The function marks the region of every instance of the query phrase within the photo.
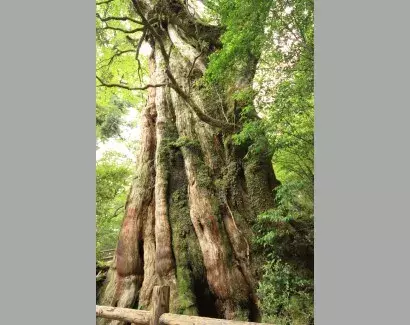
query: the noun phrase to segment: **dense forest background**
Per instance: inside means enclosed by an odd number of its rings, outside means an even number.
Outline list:
[[[223,148],[221,156],[235,155],[235,165],[261,155],[270,162],[275,182],[271,189],[258,188],[265,193],[257,193],[252,200],[251,182],[260,182],[259,174],[248,171],[245,162],[243,202],[237,204],[232,179],[240,179],[231,169],[233,158],[229,157],[213,169],[202,180],[200,172],[194,173],[209,193],[217,193],[221,187],[227,194],[219,201],[227,203],[228,209],[247,239],[252,258],[247,270],[242,266],[238,251],[230,236],[229,223],[221,223],[221,235],[225,230],[231,243],[232,259],[237,260],[245,277],[248,269],[254,280],[255,301],[262,321],[277,324],[313,324],[313,307],[314,175],[314,49],[313,0],[278,1],[264,0],[157,1],[101,0],[96,4],[96,51],[97,55],[96,88],[96,127],[97,149],[96,176],[96,250],[99,285],[98,299],[105,299],[110,281],[109,269],[119,271],[118,245],[135,184],[141,181],[141,158],[146,147],[145,109],[152,99],[156,97],[157,123],[161,115],[158,104],[160,89],[170,89],[164,96],[175,112],[169,115],[164,109],[165,125],[168,119],[176,119],[175,137],[169,150],[177,162],[179,153],[187,167],[191,158],[189,151],[196,146],[200,156],[217,149],[216,145],[208,145],[192,136],[209,117],[210,133],[220,136]],[[183,266],[186,258],[181,250],[194,247],[189,238],[184,243],[180,224],[172,215],[175,208],[193,215],[192,189],[185,179],[184,186],[172,187],[173,164],[161,169],[160,139],[167,139],[168,134],[156,126],[156,146],[152,158],[155,162],[155,199],[161,191],[157,188],[162,170],[168,183],[164,196],[169,204],[165,214],[168,218],[174,268],[163,276],[164,281],[176,281],[175,313],[203,314],[199,295],[194,289],[197,273],[204,278],[210,275],[204,246],[200,246],[204,260],[204,272],[195,270],[194,263],[190,275]],[[252,319],[240,300],[237,304],[220,293],[208,277],[210,295],[217,300],[215,316],[238,319]],[[192,109],[192,132],[184,134],[178,123],[178,105]],[[137,285],[139,295],[133,294],[129,307],[144,308],[142,295],[144,283]],[[183,205],[177,206],[176,194],[183,196],[185,187],[190,196]],[[113,261],[105,259],[104,251],[118,248]],[[171,26],[178,26],[176,36],[183,29],[184,37],[173,37]],[[174,23],[171,13],[178,9],[178,15],[187,15]],[[159,78],[158,66],[171,73]],[[241,215],[242,204],[248,207],[249,213]],[[201,32],[215,27],[215,35]],[[176,104],[178,95],[186,103]],[[199,165],[211,164],[205,159]],[[208,195],[220,199],[220,194]],[[218,212],[223,217],[225,209]]]

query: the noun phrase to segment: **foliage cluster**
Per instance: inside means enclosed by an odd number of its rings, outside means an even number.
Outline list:
[[[131,176],[133,171],[132,166],[130,161],[125,159],[116,153],[109,152],[102,157],[96,164],[96,251],[97,261],[103,257],[102,252],[104,250],[115,248],[115,244],[118,236],[120,223],[123,216],[125,202]]]
[[[313,0],[280,0],[274,1],[254,0],[250,1],[212,0],[207,3],[220,16],[220,21],[226,30],[222,38],[223,48],[213,54],[205,77],[209,83],[229,85],[239,78],[247,61],[253,57],[260,58],[254,79],[253,90],[242,89],[234,94],[236,100],[248,103],[242,107],[240,112],[242,127],[241,131],[233,136],[234,144],[252,143],[250,150],[257,153],[267,149],[273,156],[273,162],[276,174],[281,182],[276,195],[277,207],[259,215],[255,228],[256,237],[253,244],[255,248],[264,252],[266,263],[263,268],[264,274],[259,284],[258,294],[261,299],[261,304],[264,320],[280,324],[313,324],[313,257],[314,141],[314,127],[313,20]],[[255,110],[259,118],[249,114]],[[267,135],[269,144],[265,141]]]
[[[123,122],[122,118],[129,107],[140,107],[146,100],[146,92],[126,89],[138,86],[147,82],[147,59],[141,55],[136,61],[136,46],[142,34],[141,27],[137,20],[133,19],[134,14],[131,8],[131,1],[125,0],[108,1],[96,6],[96,108],[97,138],[104,140],[120,135],[120,128]]]

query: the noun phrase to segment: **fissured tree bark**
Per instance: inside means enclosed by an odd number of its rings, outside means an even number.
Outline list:
[[[125,213],[113,262],[98,298],[98,304],[121,307],[149,309],[153,285],[169,285],[171,289],[170,312],[221,318],[258,321],[259,317],[255,288],[261,265],[260,256],[251,249],[252,225],[258,213],[274,207],[274,189],[278,185],[267,149],[257,154],[248,150],[252,143],[239,146],[233,144],[231,135],[240,130],[239,115],[240,107],[247,103],[236,103],[226,92],[222,95],[203,90],[196,82],[204,73],[209,55],[220,46],[221,28],[202,23],[188,12],[182,0],[156,1],[133,1],[136,13],[145,25],[145,36],[153,50],[149,58],[150,85],[166,84],[166,86],[148,88],[148,100],[142,114],[142,137],[136,172],[126,204]],[[257,60],[251,58],[235,88],[251,87]],[[99,319],[100,323],[118,324],[118,321]]]

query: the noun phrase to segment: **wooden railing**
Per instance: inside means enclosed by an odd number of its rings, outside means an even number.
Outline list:
[[[153,290],[152,299],[152,310],[148,311],[106,306],[96,306],[96,316],[104,318],[128,322],[137,325],[273,325],[271,324],[267,324],[219,319],[195,316],[191,316],[172,314],[169,313],[169,306],[170,288],[167,286],[155,286]]]
[[[102,256],[102,260],[106,262],[112,260],[114,256],[116,248],[115,250],[115,248],[113,249],[109,249],[101,251]]]

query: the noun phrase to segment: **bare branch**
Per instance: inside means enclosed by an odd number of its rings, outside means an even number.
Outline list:
[[[194,59],[191,67],[187,77],[189,79],[194,68],[196,62],[199,57],[203,54],[203,50],[201,50],[201,51]]]
[[[148,84],[142,87],[130,87],[123,84],[117,84],[105,83],[100,77],[96,76],[97,80],[102,84],[98,86],[102,86],[110,88],[115,87],[121,88],[129,90],[146,90],[146,89],[154,87],[155,88],[160,87],[167,86],[167,84]]]
[[[117,52],[112,56],[108,59],[101,61],[101,64],[108,61],[108,63],[97,68],[97,70],[99,70],[106,67],[110,66],[113,62],[115,58],[120,56],[124,54],[131,53],[132,53],[136,50],[132,49],[126,49],[128,50],[123,50],[121,51],[117,50]]]
[[[160,50],[162,54],[165,61],[167,68],[169,65],[169,56],[168,56],[161,38],[154,28],[152,26],[148,20],[145,17],[140,8],[137,0],[132,0],[132,2],[138,14],[141,18],[143,23],[149,30],[154,38],[158,41],[160,48]]]
[[[118,216],[121,211],[120,210],[126,207],[124,206],[126,205],[121,205],[121,206],[117,208],[113,214],[108,218],[106,219],[109,221]]]
[[[138,14],[141,18],[145,26],[147,27],[151,34],[157,41],[159,45],[161,53],[164,59],[166,67],[165,71],[171,83],[169,86],[176,91],[179,96],[189,105],[196,114],[200,120],[206,123],[223,129],[230,130],[235,130],[237,125],[225,122],[211,117],[204,113],[201,109],[187,93],[180,87],[172,73],[170,67],[169,60],[169,56],[166,51],[165,47],[160,36],[145,17],[140,8],[137,0],[132,0],[134,7]]]
[[[112,27],[108,25],[106,25],[106,26],[99,29],[104,30],[111,30],[118,31],[129,34],[144,30],[144,28],[137,28],[130,30],[123,29],[118,27]]]
[[[146,36],[146,29],[144,29],[143,32],[142,36],[140,38],[136,47],[136,54],[135,59],[137,60],[138,66],[138,71],[137,69],[139,79],[141,83],[141,73],[142,69],[141,67],[141,63],[139,59],[139,52],[143,42]]]
[[[96,13],[96,17],[102,21],[103,22],[112,21],[110,20],[121,21],[130,21],[135,23],[138,24],[142,25],[142,22],[134,19],[130,17],[125,16],[123,17],[112,17],[114,16],[108,17],[104,17],[103,19],[100,14]]]

